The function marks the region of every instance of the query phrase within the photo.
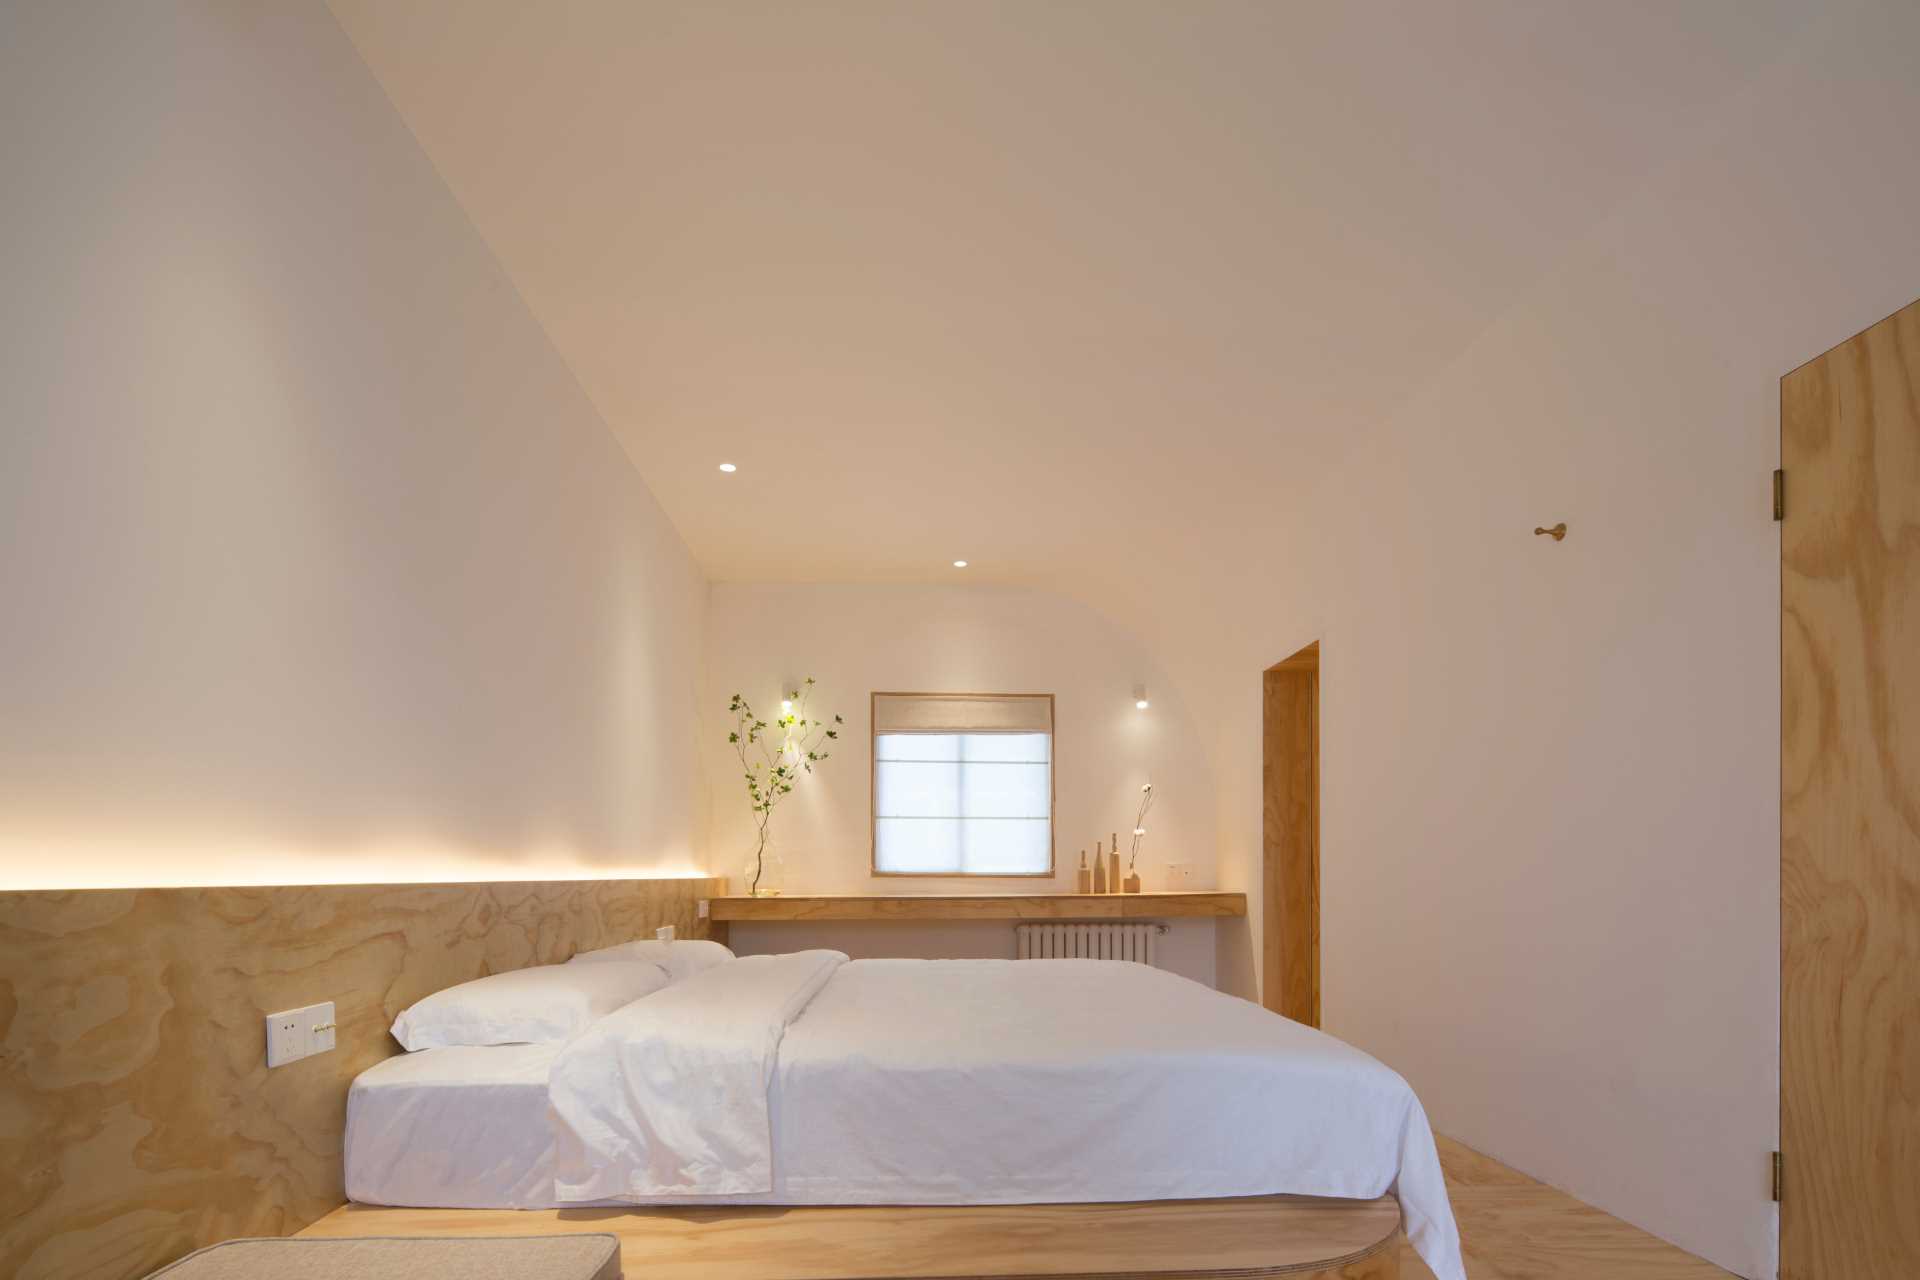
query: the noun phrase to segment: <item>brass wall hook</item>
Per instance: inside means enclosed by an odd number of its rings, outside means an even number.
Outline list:
[[[1550,528],[1538,527],[1533,531],[1535,535],[1543,535],[1552,537],[1556,542],[1563,540],[1567,532],[1567,526],[1565,522],[1561,522]]]

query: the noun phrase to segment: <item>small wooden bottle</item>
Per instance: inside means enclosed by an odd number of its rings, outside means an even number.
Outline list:
[[[1093,867],[1091,892],[1095,894],[1104,894],[1109,892],[1107,877],[1107,869],[1106,860],[1102,852],[1099,842],[1096,842]]]
[[[1112,835],[1112,847],[1109,855],[1110,861],[1108,876],[1108,892],[1117,894],[1122,892],[1121,875],[1117,839],[1117,832]]]
[[[1077,875],[1076,892],[1083,895],[1091,894],[1093,887],[1092,872],[1088,864],[1086,852],[1083,848],[1080,852],[1080,859]]]

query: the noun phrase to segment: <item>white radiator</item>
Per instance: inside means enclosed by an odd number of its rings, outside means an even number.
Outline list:
[[[1015,928],[1018,959],[1083,958],[1131,961],[1154,966],[1156,937],[1168,927],[1159,923],[1061,923],[1018,923]]]

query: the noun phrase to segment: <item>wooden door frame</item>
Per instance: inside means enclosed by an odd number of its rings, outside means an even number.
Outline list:
[[[1314,642],[1263,672],[1263,753],[1262,998],[1266,1008],[1316,1028],[1321,1023],[1319,816],[1319,642]]]

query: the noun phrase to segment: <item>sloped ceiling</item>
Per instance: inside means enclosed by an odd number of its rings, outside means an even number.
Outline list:
[[[974,579],[1052,583],[1108,577],[1117,563],[1155,574],[1238,553],[1399,400],[1452,359],[1571,241],[1672,155],[1680,124],[1729,95],[1779,48],[1805,7],[1762,0],[1305,4],[1122,0],[916,3],[557,3],[507,0],[334,0],[334,12],[714,580],[942,581],[965,556]]]

